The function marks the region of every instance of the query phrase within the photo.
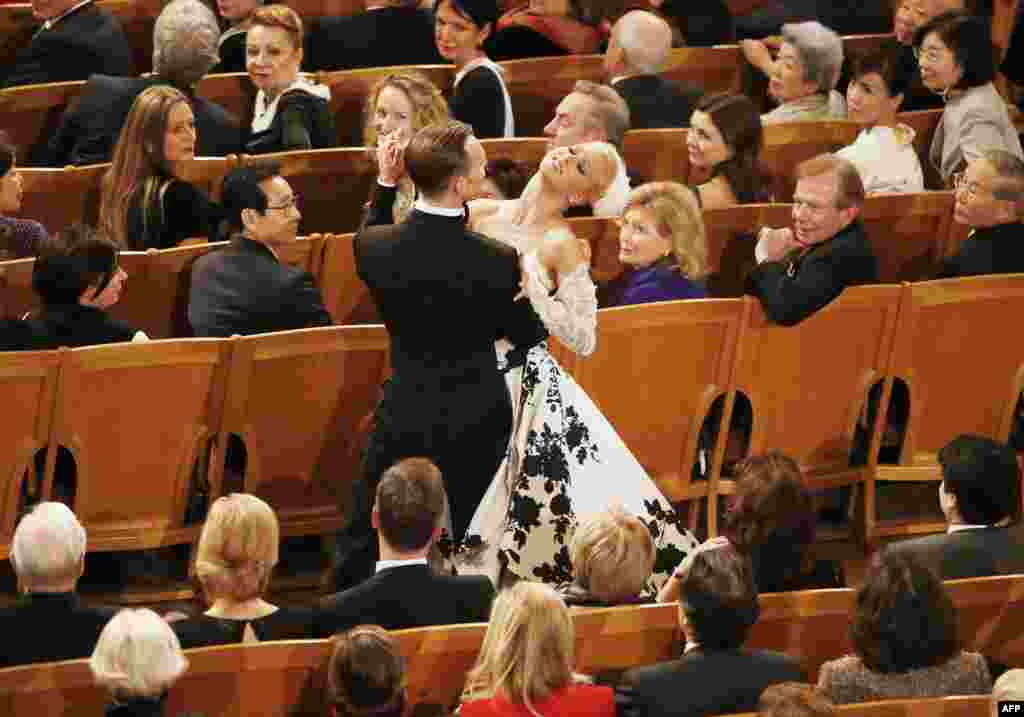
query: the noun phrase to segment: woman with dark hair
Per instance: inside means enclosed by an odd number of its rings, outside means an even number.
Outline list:
[[[452,117],[471,126],[477,139],[511,137],[515,134],[511,100],[505,85],[502,68],[489,59],[483,49],[483,44],[492,33],[500,12],[496,0],[436,0],[434,7],[435,19],[435,41],[440,55],[454,63],[456,70],[452,89],[448,100]]]
[[[816,527],[816,517],[811,498],[803,483],[801,471],[794,460],[779,452],[771,452],[749,458],[737,465],[737,484],[732,508],[726,516],[724,533],[736,548],[750,557],[759,592],[777,592],[806,589],[837,588],[844,586],[841,565],[835,561],[815,560],[813,553]]]
[[[74,225],[58,238],[60,243],[44,249],[33,270],[33,288],[39,297],[43,307],[28,320],[37,348],[73,347],[100,344],[149,340],[146,335],[111,317],[107,312],[120,298],[127,275],[118,265],[118,248],[111,242],[95,237],[87,227]]]
[[[137,250],[170,248],[187,239],[197,237],[214,238],[220,210],[200,191],[183,178],[184,163],[193,159],[196,139],[194,119],[190,104],[182,92],[167,85],[149,87],[135,99],[114,150],[110,168],[103,177],[99,222],[103,235],[120,247]]]
[[[770,201],[767,179],[760,168],[759,157],[763,141],[761,117],[754,103],[743,95],[722,93],[708,95],[701,99],[691,117],[691,128],[687,135],[687,146],[691,171],[691,185],[695,185],[696,196],[701,208],[715,208]]]
[[[35,256],[38,247],[48,239],[48,234],[42,225],[35,221],[9,218],[7,214],[19,211],[21,207],[23,191],[21,177],[16,167],[16,149],[6,141],[6,137],[0,134],[0,260]]]
[[[990,24],[960,11],[939,15],[918,29],[914,36],[914,46],[918,56],[922,81],[928,88],[943,97],[946,106],[935,132],[928,157],[948,185],[954,184],[954,175],[963,169],[965,163],[980,158],[982,152],[989,149],[1002,149],[1020,158],[1024,158],[1024,151],[1003,99],[993,84],[995,73]]]
[[[877,700],[989,694],[993,685],[984,659],[980,654],[962,651],[955,608],[938,578],[912,556],[888,549],[880,554],[857,594],[854,619],[850,632],[855,654],[825,663],[820,670],[818,689],[836,704],[843,704]]]
[[[327,677],[328,713],[331,717],[402,717],[406,703],[404,684],[404,662],[395,640],[386,630],[378,626],[365,625],[355,627],[335,637]]]
[[[608,22],[613,22],[626,9],[621,0],[532,0],[526,5],[517,7],[501,16],[497,23],[495,32],[488,43],[487,50],[490,57],[498,61],[538,57],[598,53],[608,37]]]

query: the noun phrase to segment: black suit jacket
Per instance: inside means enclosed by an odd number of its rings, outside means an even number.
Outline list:
[[[848,286],[878,282],[877,260],[859,222],[855,221],[834,237],[815,246],[801,255],[792,255],[780,261],[767,261],[759,264],[748,278],[747,293],[758,297],[769,320],[782,325],[795,325],[832,301]]]
[[[5,71],[0,86],[5,87],[65,81],[84,80],[94,74],[121,75],[133,75],[131,55],[126,37],[118,21],[108,12],[91,3],[65,17],[48,30],[39,29],[30,43],[19,51],[12,66]]]
[[[78,347],[131,341],[137,330],[112,317],[104,310],[94,307],[72,304],[66,305],[44,307],[39,313],[28,320],[33,339],[33,345],[39,349],[53,349],[61,347]]]
[[[691,114],[704,92],[698,88],[669,81],[657,75],[639,75],[621,80],[612,86],[623,97],[630,111],[630,129],[680,128],[689,127]]]
[[[887,549],[915,556],[944,580],[1024,573],[1024,524],[1019,522],[1006,527],[992,527],[959,531],[949,534],[938,534],[891,544]]]
[[[380,8],[345,17],[324,17],[312,23],[307,37],[304,67],[307,71],[336,70],[405,65],[440,64],[446,62],[436,50],[432,14],[413,6]]]
[[[136,78],[95,75],[90,78],[77,99],[64,112],[59,129],[44,147],[38,148],[32,162],[38,166],[62,167],[69,164],[82,165],[109,162],[121,130],[136,97],[149,87],[169,83],[158,77]],[[188,96],[195,118],[197,156],[223,156],[240,153],[247,130],[235,116],[216,104],[200,97]]]
[[[323,305],[320,291],[309,272],[279,262],[270,250],[263,244],[238,236],[226,247],[200,257],[192,268],[188,318],[195,335],[201,337],[226,337],[235,334],[244,335],[330,325],[332,320]]]
[[[976,230],[961,245],[958,252],[945,260],[939,274],[939,278],[1024,272],[1024,222],[1014,222]]]
[[[783,654],[760,650],[720,650],[706,651],[699,648],[686,653],[678,660],[630,670],[624,674],[617,695],[618,717],[696,717],[754,711],[763,690],[770,685],[790,681],[802,682],[807,679],[796,660]]]
[[[390,630],[407,628],[480,622],[486,622],[495,593],[492,583],[486,576],[456,576],[435,574],[427,565],[409,565],[385,569],[352,588],[321,599],[315,623],[315,637],[327,637],[360,624],[375,624]]]
[[[83,606],[75,593],[61,593],[51,594],[36,593],[23,597],[16,605],[0,610],[0,634],[4,634],[4,646],[0,653],[0,668],[27,664],[77,659],[90,656],[101,631],[117,610],[113,608]]]

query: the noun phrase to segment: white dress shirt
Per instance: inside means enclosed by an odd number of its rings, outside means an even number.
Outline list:
[[[924,192],[924,182],[922,168],[913,144],[914,130],[907,125],[899,124],[894,127],[878,127],[862,129],[853,143],[836,152],[837,156],[852,162],[860,173],[866,194],[901,192]]]

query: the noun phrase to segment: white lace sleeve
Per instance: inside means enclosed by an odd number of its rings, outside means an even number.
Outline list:
[[[523,256],[524,292],[549,332],[561,340],[576,353],[585,356],[590,355],[596,347],[596,316],[597,308],[596,287],[589,274],[589,266],[580,263],[571,273],[560,277],[558,290],[552,296],[550,282],[534,251]]]

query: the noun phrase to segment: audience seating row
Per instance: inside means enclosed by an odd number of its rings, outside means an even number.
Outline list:
[[[326,665],[330,652],[329,640],[234,645],[187,651],[191,668],[169,693],[167,707],[169,714],[190,711],[217,717],[265,714],[322,715]],[[762,594],[760,617],[747,642],[747,647],[780,650],[799,659],[812,683],[822,663],[850,652],[849,629],[855,607],[855,590],[844,589]],[[577,670],[587,674],[614,674],[629,667],[676,658],[681,646],[676,604],[574,610]],[[966,647],[1010,666],[1024,664],[1019,613],[1024,604],[1024,576],[1002,576],[946,582],[960,621],[960,633]],[[478,654],[486,626],[473,624],[397,631],[395,635],[407,662],[407,685],[410,702],[421,707],[451,705],[458,699],[466,674]],[[0,671],[0,703],[10,715],[24,710],[66,715],[97,714],[108,697],[93,682],[85,660],[11,668]],[[838,714],[850,717],[973,717],[987,710],[988,697],[955,697],[925,700],[906,700],[841,707]]]

